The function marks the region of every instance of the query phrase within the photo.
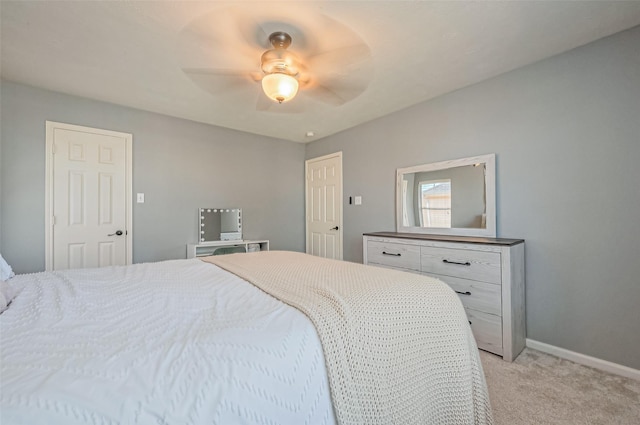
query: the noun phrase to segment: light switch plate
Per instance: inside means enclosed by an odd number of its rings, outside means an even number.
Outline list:
[[[144,193],[137,193],[137,203],[144,203],[145,201],[144,196],[145,198]]]
[[[362,203],[362,196],[355,196],[354,201],[355,205],[361,205]]]

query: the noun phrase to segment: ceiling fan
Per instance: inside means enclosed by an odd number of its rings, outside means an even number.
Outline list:
[[[281,104],[292,99],[297,93],[299,86],[298,78],[301,78],[303,69],[302,64],[295,54],[287,50],[292,41],[291,36],[285,32],[273,32],[269,37],[269,41],[274,48],[262,53],[261,60],[261,68],[265,75],[262,78],[262,87],[265,94],[271,99]]]
[[[295,18],[276,20],[268,17],[256,18],[240,13],[236,10],[222,21],[220,11],[214,16],[205,16],[184,28],[182,49],[189,53],[184,63],[205,63],[209,66],[187,66],[182,68],[185,74],[200,87],[219,97],[226,95],[246,96],[251,91],[258,96],[255,108],[260,111],[292,113],[302,112],[309,101],[334,106],[342,105],[360,95],[368,86],[371,75],[371,53],[367,45],[345,26],[323,15],[316,15],[304,22],[295,22]],[[262,90],[258,87],[261,82]]]

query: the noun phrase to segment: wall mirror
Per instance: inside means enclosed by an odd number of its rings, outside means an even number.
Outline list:
[[[397,169],[396,206],[397,232],[490,237],[496,237],[495,190],[495,153],[481,156],[472,157],[402,168]]]
[[[240,208],[199,208],[199,227],[198,229],[201,243],[211,242],[223,240],[242,240],[242,213]]]

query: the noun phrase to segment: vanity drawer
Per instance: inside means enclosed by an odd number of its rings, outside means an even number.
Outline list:
[[[502,322],[501,317],[485,313],[470,309],[465,309],[473,333],[478,347],[496,354],[502,355],[503,351],[502,338]]]
[[[417,271],[420,271],[420,247],[415,245],[402,244],[393,242],[373,241],[368,241],[367,246],[367,255],[368,263],[377,264],[391,267]]]
[[[423,246],[421,249],[421,272],[428,274],[437,274],[475,280],[497,284],[501,284],[501,257],[499,252],[494,252],[467,250]]]
[[[465,308],[473,309],[498,316],[502,315],[501,285],[464,279],[448,276],[431,274],[431,276],[438,278],[450,286],[457,293]]]

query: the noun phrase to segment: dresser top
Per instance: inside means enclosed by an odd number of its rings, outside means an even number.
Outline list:
[[[449,242],[459,242],[475,244],[483,244],[507,246],[518,245],[516,244],[525,243],[523,239],[491,238],[463,236],[437,235],[431,234],[409,233],[385,232],[371,232],[362,234],[365,236],[382,237],[421,240],[433,240]]]

